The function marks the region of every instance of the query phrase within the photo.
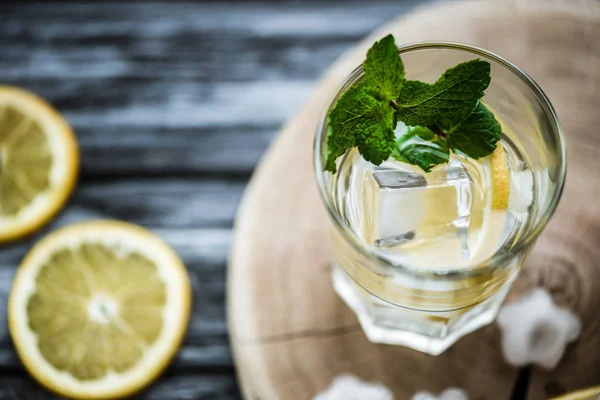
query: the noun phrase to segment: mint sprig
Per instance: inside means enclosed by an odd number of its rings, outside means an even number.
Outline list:
[[[344,154],[349,148],[357,147],[364,159],[376,165],[380,164],[391,156],[400,161],[416,165],[428,173],[434,165],[449,162],[450,150],[459,151],[470,157],[477,158],[487,156],[494,150],[501,135],[501,127],[495,117],[480,101],[490,82],[490,64],[484,61],[473,60],[462,63],[448,70],[433,84],[406,80],[404,68],[392,35],[388,35],[371,47],[363,64],[364,78],[342,94],[328,114],[327,158],[324,166],[325,170],[336,173],[336,159]],[[409,127],[408,131],[397,140],[394,132],[397,121],[401,121]]]

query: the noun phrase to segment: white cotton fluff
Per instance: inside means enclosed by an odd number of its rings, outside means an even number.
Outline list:
[[[328,388],[321,393],[316,395],[312,400],[393,400],[393,396],[392,392],[380,383],[374,383],[366,382],[354,376],[345,374],[336,377]]]
[[[467,394],[464,390],[457,388],[448,388],[437,396],[429,392],[425,391],[420,391],[415,394],[412,398],[412,400],[468,400],[469,398]]]
[[[562,357],[568,343],[573,341],[579,336],[581,329],[581,323],[578,317],[570,311],[556,306],[550,294],[542,288],[535,288],[518,300],[506,305],[501,309],[497,321],[503,333],[502,346],[505,358],[508,363],[515,366],[521,366],[532,363],[536,364],[548,369],[554,368]]]

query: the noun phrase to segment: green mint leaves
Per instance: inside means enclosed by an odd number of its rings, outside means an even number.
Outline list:
[[[450,149],[461,152],[470,157],[477,158],[487,156],[494,150],[501,135],[501,126],[490,111],[480,101],[490,82],[490,64],[484,61],[476,60],[464,62],[448,70],[433,84],[406,80],[404,68],[392,35],[388,35],[371,47],[363,64],[364,78],[342,94],[328,115],[327,157],[324,169],[336,173],[336,159],[344,154],[349,148],[357,147],[364,159],[376,165],[380,164],[391,156],[400,161],[416,165],[428,173],[433,166],[449,161]],[[397,139],[394,132],[397,121],[401,121],[409,127],[408,132]]]
[[[449,115],[461,117],[465,117],[470,114],[480,98],[484,96],[484,91],[490,84],[490,64],[484,61],[472,60],[460,64],[448,70],[432,85],[418,81],[406,81],[396,101],[399,120],[410,126],[421,125],[425,126],[435,124],[443,117]]]

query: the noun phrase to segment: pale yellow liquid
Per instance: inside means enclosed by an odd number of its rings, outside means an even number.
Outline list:
[[[510,197],[507,209],[492,209],[492,173],[490,157],[477,160],[453,153],[449,165],[438,166],[429,173],[424,172],[415,166],[390,160],[378,167],[366,162],[355,149],[346,154],[336,178],[336,204],[349,225],[362,240],[376,252],[393,263],[441,270],[480,265],[502,249],[510,248],[518,240],[529,220],[535,196],[535,188],[532,174],[513,136],[505,133],[500,145],[504,147],[510,178]],[[382,187],[374,177],[374,171],[381,173],[382,169],[412,174],[425,186],[403,188],[390,190]],[[404,234],[398,242],[379,240],[383,237],[390,236],[397,231]],[[460,171],[460,184],[448,183],[455,171]]]

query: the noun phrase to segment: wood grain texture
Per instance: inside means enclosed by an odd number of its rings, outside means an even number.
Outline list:
[[[559,303],[567,305],[582,318],[584,328],[579,341],[570,347],[564,360],[555,371],[532,370],[529,399],[542,399],[571,390],[600,383],[600,326],[597,315],[600,299],[598,292],[600,229],[600,207],[595,200],[600,189],[600,139],[596,131],[600,123],[600,92],[600,3],[592,1],[560,2],[516,1],[443,4],[434,9],[424,8],[383,27],[332,66],[300,112],[291,119],[263,160],[247,190],[238,216],[230,263],[228,309],[236,360],[246,399],[307,399],[326,387],[335,375],[348,372],[389,385],[398,399],[408,399],[418,390],[440,391],[449,386],[464,387],[474,399],[508,399],[519,372],[501,359],[498,326],[491,325],[464,338],[436,359],[401,347],[369,344],[350,310],[336,297],[331,286],[328,241],[328,221],[317,193],[312,172],[312,142],[318,119],[340,82],[362,60],[367,49],[374,39],[392,32],[401,43],[440,39],[474,44],[498,53],[524,68],[544,89],[554,104],[565,129],[569,156],[569,172],[563,201],[511,294],[513,299],[534,285],[549,288]],[[282,183],[273,188],[272,182]]]
[[[303,103],[317,78],[346,48],[386,20],[413,7],[418,0],[372,2],[368,4],[352,2],[341,8],[330,2],[153,3],[149,5],[129,3],[106,6],[99,4],[63,4],[44,6],[30,4],[17,7],[2,5],[0,76],[4,82],[18,84],[43,96],[59,108],[75,128],[81,145],[83,176],[134,174],[166,174],[239,173],[246,179],[281,123]],[[112,155],[104,154],[109,147]]]
[[[167,373],[149,390],[139,396],[144,399],[239,399],[227,334],[228,326],[225,317],[225,268],[236,208],[255,165],[281,125],[304,102],[321,73],[350,46],[389,19],[414,7],[419,0],[388,0],[365,3],[357,1],[346,2],[343,7],[331,1],[146,2],[104,2],[20,3],[0,2],[0,82],[22,87],[45,97],[63,113],[76,131],[82,152],[82,173],[77,192],[58,219],[38,235],[0,250],[0,316],[5,316],[5,304],[16,268],[24,254],[43,235],[65,224],[93,218],[114,218],[138,223],[157,233],[175,248],[189,269],[194,295],[193,314],[183,347]],[[27,376],[14,352],[3,317],[0,321],[0,399],[54,399]]]

